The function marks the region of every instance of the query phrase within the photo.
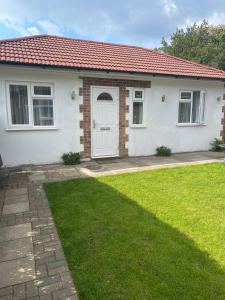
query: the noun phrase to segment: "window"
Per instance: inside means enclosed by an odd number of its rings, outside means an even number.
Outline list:
[[[18,126],[18,125],[26,127],[54,126],[53,89],[53,85],[46,85],[26,83],[8,83],[8,92],[10,112],[10,118],[12,126]]]
[[[53,100],[43,99],[33,99],[33,106],[34,124],[36,126],[50,126],[54,125],[53,118]]]
[[[137,125],[143,125],[144,123],[144,91],[142,90],[134,90],[133,97],[132,115],[132,121],[133,125],[139,126]]]
[[[105,101],[113,101],[113,100],[112,96],[108,93],[106,92],[104,92],[100,94],[97,98],[98,102],[99,100],[102,101],[102,100]]]
[[[34,85],[33,88],[33,95],[39,95],[43,96],[43,95],[47,96],[51,96],[52,95],[51,91],[52,93],[52,90],[50,86],[42,86]]]
[[[201,91],[195,90],[197,91],[181,91],[180,95],[179,108],[178,119],[178,123],[195,124],[200,124],[204,123],[205,109],[205,99],[206,95],[205,91]]]
[[[10,85],[9,88],[10,98],[11,114],[12,124],[18,125],[29,124],[29,120],[28,101],[28,95],[27,86],[25,85]]]

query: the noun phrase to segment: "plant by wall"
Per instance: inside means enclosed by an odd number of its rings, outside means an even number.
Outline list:
[[[161,147],[157,147],[156,150],[156,155],[159,156],[170,156],[171,154],[171,149],[165,146],[159,146]]]
[[[212,146],[211,151],[214,151],[219,152],[223,150],[220,146],[220,145],[224,144],[224,141],[220,139],[216,138],[215,138],[212,143],[209,144]]]
[[[65,152],[62,156],[62,159],[65,165],[73,165],[80,164],[80,153],[70,152],[66,153]]]

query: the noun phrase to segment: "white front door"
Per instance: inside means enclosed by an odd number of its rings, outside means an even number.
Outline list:
[[[117,87],[92,87],[92,157],[110,157],[119,155],[119,92]]]

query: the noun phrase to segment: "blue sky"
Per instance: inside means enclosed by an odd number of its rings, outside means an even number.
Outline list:
[[[212,25],[225,24],[225,0],[136,0],[57,0],[0,0],[0,39],[11,38],[21,36],[39,34],[51,34],[79,38],[128,44],[139,45],[149,47],[155,47],[159,46],[162,37],[168,38],[175,31],[177,27],[185,27],[191,25],[195,22],[200,22],[206,18]]]

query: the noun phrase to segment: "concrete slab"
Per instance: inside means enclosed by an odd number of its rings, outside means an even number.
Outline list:
[[[13,214],[22,212],[29,211],[29,203],[27,202],[20,202],[22,203],[6,204],[3,206],[3,210],[2,214],[4,215],[9,214]]]
[[[59,173],[63,175],[65,177],[74,177],[72,176],[76,177],[79,176],[79,173],[77,169],[73,168],[69,169],[63,169],[59,170]]]
[[[6,197],[15,197],[27,194],[27,188],[17,188],[15,189],[8,189],[6,192]]]
[[[113,163],[109,164],[111,163],[106,164],[102,164],[102,166],[104,169],[105,170],[114,171],[112,170],[127,169],[132,168],[135,166],[128,162],[116,162],[118,163]]]
[[[6,287],[7,286],[14,285],[26,282],[35,279],[35,268],[34,257],[32,256],[28,256],[26,257],[0,263],[0,266],[1,274],[4,274],[4,276],[0,276],[0,288]]]
[[[11,226],[1,227],[0,230],[0,242],[12,240],[21,238],[28,237],[32,236],[32,232],[31,223],[24,223],[26,224],[22,224]]]
[[[44,181],[46,178],[45,174],[43,173],[45,172],[36,172],[38,173],[33,173],[30,175],[29,176],[29,180],[32,181]]]
[[[33,248],[32,241],[31,237],[25,237],[27,238],[23,238],[9,241],[5,241],[0,243],[0,262],[2,262],[28,256],[32,255],[33,251]]]
[[[4,203],[5,205],[19,203],[23,202],[27,202],[27,203],[29,202],[28,198],[28,194],[27,193],[25,194],[14,197],[8,196],[5,197],[5,201]]]

